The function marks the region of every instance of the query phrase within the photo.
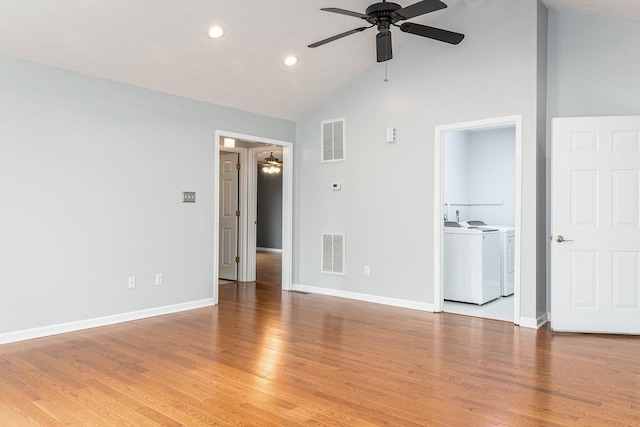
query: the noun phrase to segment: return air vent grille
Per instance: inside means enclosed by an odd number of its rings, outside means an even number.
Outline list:
[[[344,275],[345,267],[345,234],[326,234],[326,233],[322,235],[322,272],[327,273]]]
[[[345,119],[335,119],[337,120],[323,121],[322,124],[322,163],[345,161]]]

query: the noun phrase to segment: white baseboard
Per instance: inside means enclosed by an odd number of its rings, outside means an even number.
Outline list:
[[[256,250],[259,251],[273,252],[282,253],[282,249],[275,248],[257,247]]]
[[[537,318],[533,318],[521,317],[520,320],[520,326],[528,328],[537,329],[539,328],[549,321],[549,313],[544,313]]]
[[[24,330],[0,334],[0,344],[4,344],[76,331],[130,321],[201,308],[215,305],[214,298],[209,298],[201,300],[148,309],[102,317],[47,326]]]
[[[303,285],[297,284],[293,284],[293,290],[296,291],[305,292],[343,298],[380,304],[429,312],[434,312],[434,305],[429,303],[422,303],[413,301],[373,295],[340,290]]]

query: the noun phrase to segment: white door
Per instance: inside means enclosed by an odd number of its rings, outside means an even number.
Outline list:
[[[237,280],[237,263],[236,258],[238,254],[238,217],[236,213],[238,209],[238,171],[236,167],[238,163],[238,153],[220,153],[220,188],[219,193],[220,197],[219,210],[220,208],[219,240],[220,244],[219,253],[219,278],[230,280]]]
[[[566,331],[640,334],[640,116],[621,117],[562,118],[553,120],[551,187],[552,194],[551,215],[551,325],[554,330]]]

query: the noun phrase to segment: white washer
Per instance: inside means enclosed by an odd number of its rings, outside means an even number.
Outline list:
[[[491,231],[485,230],[465,228],[456,223],[448,222],[444,229],[444,267],[443,272],[444,300],[472,303],[480,305],[500,297],[501,293],[500,250],[500,233],[496,230]]]
[[[462,222],[463,227],[486,227],[499,230],[501,237],[501,296],[507,296],[512,295],[514,291],[515,251],[515,228],[512,226],[488,225],[482,221],[476,220]]]

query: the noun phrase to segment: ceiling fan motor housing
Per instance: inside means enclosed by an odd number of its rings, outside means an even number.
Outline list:
[[[402,18],[402,17],[394,13],[403,8],[398,4],[390,2],[380,2],[370,5],[364,13],[370,17],[366,20],[373,25],[377,25],[379,31],[389,31],[391,24],[394,24]]]

